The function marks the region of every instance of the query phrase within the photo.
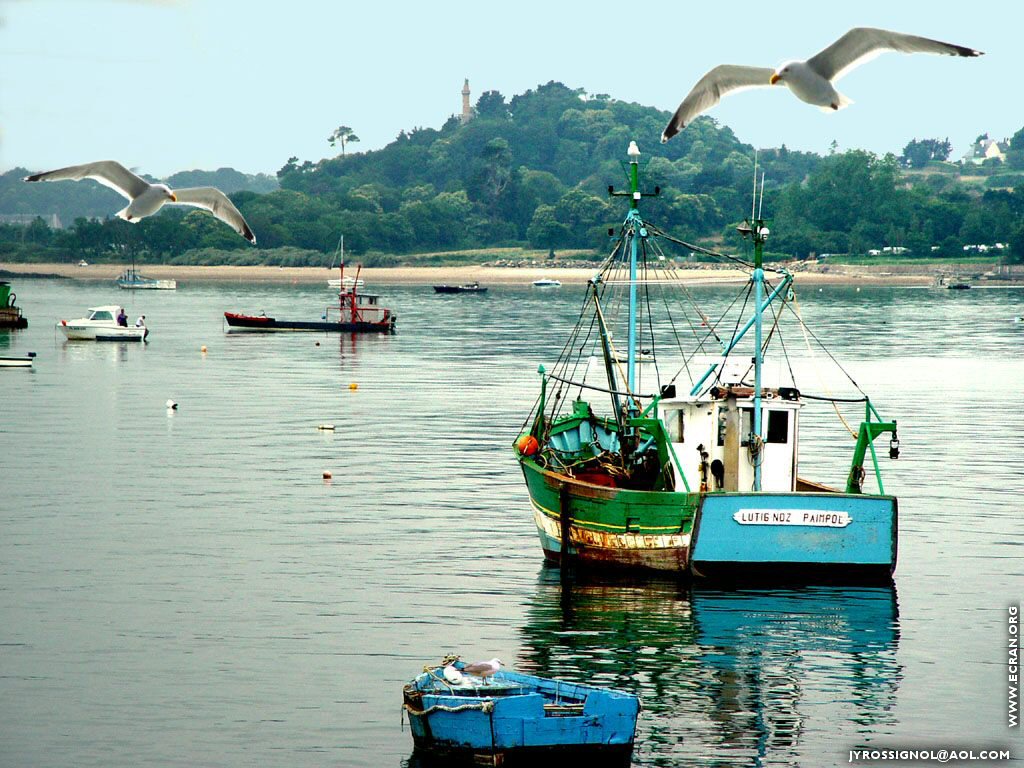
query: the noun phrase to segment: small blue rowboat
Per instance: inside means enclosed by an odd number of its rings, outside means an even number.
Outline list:
[[[640,704],[637,696],[619,691],[501,670],[486,680],[460,672],[466,665],[450,657],[442,665],[428,668],[404,687],[404,709],[408,715],[416,751],[487,765],[537,764],[568,758],[587,759],[588,765],[629,766]]]

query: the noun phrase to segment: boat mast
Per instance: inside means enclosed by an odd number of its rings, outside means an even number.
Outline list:
[[[754,270],[752,275],[755,295],[755,335],[754,366],[755,372],[753,433],[749,438],[750,445],[757,448],[754,457],[754,472],[753,491],[761,491],[761,470],[763,454],[762,405],[763,328],[763,316],[762,298],[764,290],[763,245],[769,233],[768,229],[764,224],[759,206],[758,216],[752,223],[752,237],[754,245]],[[763,189],[764,181],[762,176],[761,201],[763,204]],[[755,171],[755,198],[756,196],[756,169]]]
[[[612,196],[630,196],[630,208],[623,226],[626,236],[629,240],[629,300],[627,354],[627,392],[631,395],[635,392],[636,386],[637,315],[638,305],[637,276],[639,239],[648,235],[639,212],[639,202],[642,197],[660,195],[660,188],[656,186],[653,192],[641,192],[639,184],[639,163],[640,151],[635,141],[631,141],[627,151],[629,162],[628,176],[630,188],[628,192],[618,192],[610,185],[608,193]],[[631,396],[625,408],[632,414],[638,414],[637,401]],[[610,352],[606,352],[606,357],[610,357]]]
[[[629,392],[635,392],[636,344],[637,309],[637,245],[642,223],[639,215],[638,204],[640,196],[639,187],[639,150],[634,140],[629,146],[627,153],[629,157],[630,207],[627,223],[633,226],[628,230],[630,234],[630,265],[627,376],[627,387]]]

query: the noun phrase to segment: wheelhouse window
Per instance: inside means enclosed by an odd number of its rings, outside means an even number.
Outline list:
[[[753,433],[754,425],[754,412],[753,408],[740,408],[741,418],[740,445],[745,447],[749,445],[749,436]]]
[[[684,413],[682,409],[672,411],[667,414],[666,424],[670,440],[673,442],[684,442]]]
[[[98,311],[93,313],[90,317],[91,320],[112,320],[113,318],[112,314],[108,311]]]
[[[766,438],[766,442],[771,443],[784,444],[788,442],[789,412],[784,410],[768,410],[768,425]]]

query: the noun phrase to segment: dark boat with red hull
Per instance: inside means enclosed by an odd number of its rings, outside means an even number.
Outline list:
[[[230,331],[265,332],[288,331],[362,333],[394,333],[397,315],[389,309],[378,305],[378,295],[358,293],[358,279],[339,293],[339,303],[336,307],[328,306],[319,321],[283,320],[264,315],[249,315],[241,313],[225,312],[224,317]],[[344,286],[344,274],[341,282]]]
[[[263,315],[253,316],[236,313],[225,312],[224,316],[230,330],[259,332],[288,331],[354,332],[371,332],[394,333],[394,315],[390,315],[389,322],[342,322],[329,320],[321,321],[303,321],[279,320]]]

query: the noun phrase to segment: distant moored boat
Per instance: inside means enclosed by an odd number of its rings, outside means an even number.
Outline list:
[[[480,286],[479,281],[462,285],[437,285],[433,286],[435,292],[445,294],[468,293],[484,293],[488,290],[487,287]]]

